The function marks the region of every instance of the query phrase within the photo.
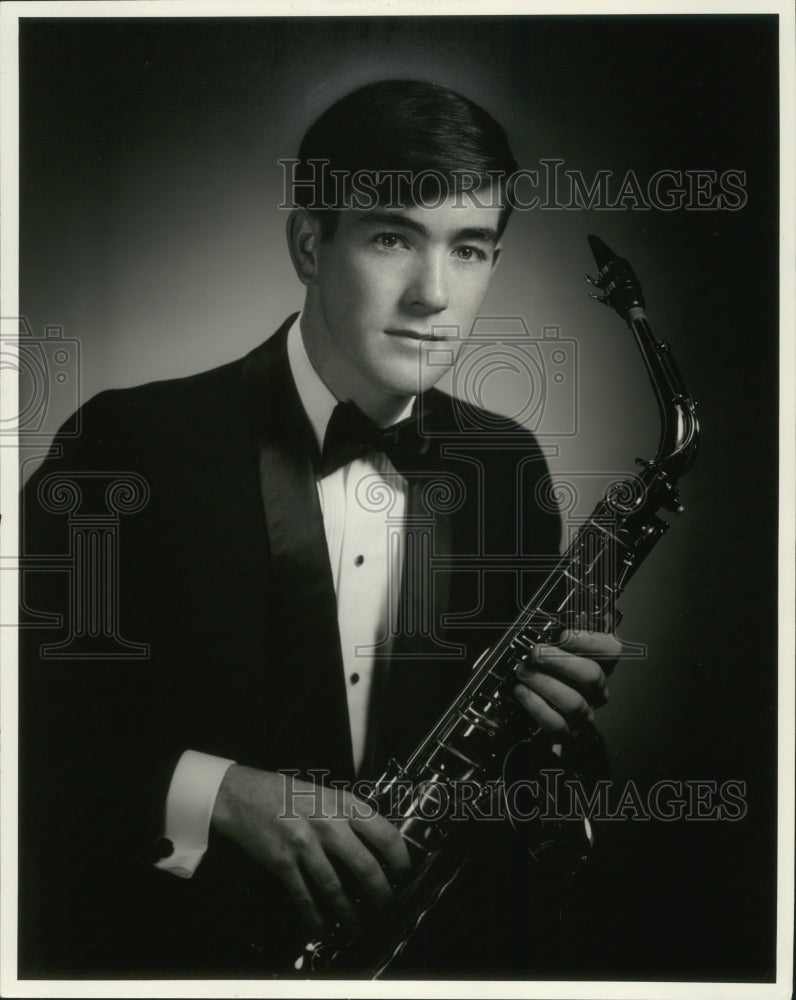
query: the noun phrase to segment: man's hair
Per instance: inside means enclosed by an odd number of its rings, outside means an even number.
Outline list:
[[[346,95],[326,110],[307,131],[300,147],[294,177],[294,203],[319,217],[323,239],[333,236],[338,216],[334,209],[349,207],[359,179],[365,175],[371,200],[381,205],[399,200],[393,207],[434,203],[435,196],[492,185],[493,203],[501,206],[499,232],[505,228],[511,208],[506,186],[518,167],[503,128],[483,109],[460,94],[435,84],[411,80],[387,80],[366,85]]]

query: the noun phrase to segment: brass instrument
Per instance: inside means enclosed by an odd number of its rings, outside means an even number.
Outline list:
[[[455,700],[403,765],[393,760],[378,784],[374,801],[398,826],[416,865],[408,882],[396,891],[397,901],[388,916],[355,933],[342,928],[307,944],[289,971],[300,976],[342,976],[379,978],[399,954],[428,911],[458,875],[464,857],[452,821],[431,807],[457,783],[477,780],[483,799],[498,793],[503,762],[512,746],[528,736],[527,717],[513,697],[515,669],[529,656],[535,644],[553,642],[573,616],[585,614],[592,628],[604,629],[606,621],[617,623],[615,601],[668,526],[658,515],[658,510],[682,511],[676,482],[694,462],[700,432],[694,406],[667,343],[655,340],[645,312],[644,295],[629,262],[616,256],[596,235],[588,238],[600,274],[589,281],[600,293],[591,295],[616,310],[633,332],[658,402],[661,427],[657,454],[652,461],[638,460],[642,470],[636,478],[613,484],[553,570],[501,639],[481,656]],[[572,832],[543,825],[534,856],[564,845]],[[589,842],[583,835],[569,845],[573,861],[587,857]]]

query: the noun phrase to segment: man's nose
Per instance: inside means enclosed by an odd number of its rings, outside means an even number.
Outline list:
[[[407,299],[411,308],[419,313],[428,314],[440,312],[448,307],[449,294],[448,279],[446,261],[438,255],[425,255],[418,260],[410,284],[407,289]]]

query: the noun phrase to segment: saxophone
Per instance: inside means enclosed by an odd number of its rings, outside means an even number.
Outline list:
[[[613,484],[537,592],[496,644],[483,653],[455,700],[403,765],[393,760],[376,786],[373,805],[397,823],[414,863],[409,879],[396,890],[396,901],[389,914],[363,931],[337,930],[305,944],[288,973],[306,977],[380,977],[400,954],[426,914],[458,876],[466,861],[466,838],[454,836],[456,824],[438,808],[458,783],[475,781],[478,790],[474,808],[485,807],[492,796],[500,794],[502,768],[509,751],[521,740],[528,742],[527,717],[513,697],[515,669],[530,656],[535,644],[555,642],[562,629],[575,618],[598,630],[619,622],[615,601],[668,526],[657,511],[682,512],[676,481],[695,461],[699,432],[694,401],[690,398],[668,344],[655,339],[646,315],[642,289],[628,261],[618,257],[593,234],[589,241],[599,274],[586,280],[600,291],[591,296],[615,309],[633,332],[657,400],[660,418],[660,439],[654,460],[637,460],[642,470],[635,478]],[[587,826],[542,821],[538,826],[530,852],[536,858],[554,852],[557,874],[571,876],[588,856],[591,840]]]

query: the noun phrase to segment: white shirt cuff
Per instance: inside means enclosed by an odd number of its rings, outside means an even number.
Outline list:
[[[173,844],[173,851],[170,855],[155,862],[155,867],[186,879],[192,876],[207,850],[211,818],[219,788],[228,769],[235,761],[187,749],[180,758],[174,771],[167,796],[163,837]]]

